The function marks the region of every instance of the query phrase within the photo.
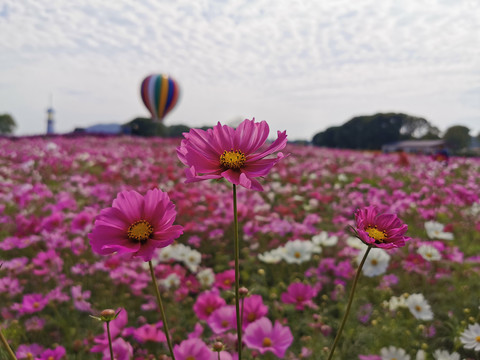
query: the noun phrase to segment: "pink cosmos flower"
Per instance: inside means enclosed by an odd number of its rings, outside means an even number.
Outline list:
[[[90,303],[86,300],[90,299],[91,293],[89,290],[85,291],[82,291],[82,287],[83,286],[79,285],[77,286],[72,286],[71,291],[74,306],[77,310],[87,312],[92,312],[93,310]]]
[[[210,179],[217,179],[224,178],[233,184],[242,186],[248,189],[263,190],[262,185],[254,178],[266,176],[270,170],[284,155],[280,152],[277,157],[265,158],[284,148],[287,142],[286,131],[277,133],[278,138],[267,148],[263,148],[269,134],[269,126],[264,120],[257,124],[254,119],[250,120],[246,119],[236,129],[219,123],[211,129],[206,131],[198,129],[191,129],[189,133],[184,133],[185,138],[177,150],[178,157],[183,164],[187,166],[186,173],[187,183]]]
[[[263,354],[269,351],[278,357],[283,358],[286,351],[293,341],[293,336],[289,327],[283,326],[276,320],[274,327],[269,319],[264,317],[250,324],[245,330],[245,334],[243,339],[246,345],[251,349],[257,350],[262,354]]]
[[[112,347],[114,355],[114,360],[128,360],[132,359],[133,355],[133,348],[130,343],[129,343],[122,338],[118,338],[112,341]],[[103,353],[102,360],[109,360],[111,359],[109,351],[108,344]]]
[[[408,228],[395,214],[379,214],[378,209],[372,205],[358,210],[355,212],[356,230],[357,235],[361,241],[368,245],[375,247],[387,249],[400,247],[404,246],[406,241],[411,238],[404,236]]]
[[[134,330],[133,336],[139,343],[144,343],[148,341],[159,342],[166,342],[166,337],[165,333],[161,329],[163,323],[160,322],[156,324],[146,324]]]
[[[23,344],[19,346],[18,347],[16,351],[16,357],[19,359],[32,359],[35,357],[40,355],[44,350],[44,349],[41,345],[37,344],[25,345]]]
[[[45,297],[41,294],[28,294],[23,296],[22,304],[16,308],[20,314],[30,314],[38,312],[44,309],[50,301]]]
[[[224,299],[218,295],[218,293],[212,291],[208,291],[199,295],[193,307],[193,309],[198,318],[202,320],[207,320],[210,315],[217,309],[227,304]]]
[[[41,360],[58,360],[63,359],[66,354],[66,350],[63,346],[59,346],[54,349],[48,349],[41,353],[40,357],[35,358]]]
[[[43,329],[45,325],[46,321],[46,320],[36,316],[33,317],[26,320],[25,321],[25,327],[27,331],[39,331]]]
[[[293,282],[288,287],[287,292],[281,294],[281,298],[282,302],[289,304],[294,304],[297,310],[303,310],[305,306],[315,308],[315,304],[311,300],[317,295],[317,291],[310,285],[298,282]]]
[[[245,298],[243,302],[243,310],[242,308],[243,317],[242,328],[246,328],[249,324],[265,316],[268,312],[268,306],[264,305],[262,297],[259,295],[252,295],[252,296]]]
[[[214,311],[211,316],[207,319],[207,323],[215,334],[220,334],[232,329],[236,329],[236,313],[235,306],[231,305],[226,305]]]
[[[135,191],[124,191],[119,193],[110,208],[103,209],[97,217],[95,222],[93,231],[89,234],[90,242],[93,252],[104,255],[116,252],[120,254],[131,253],[135,256],[141,257],[144,261],[151,261],[155,249],[168,246],[183,233],[183,226],[173,225],[176,215],[175,206],[170,200],[167,194],[158,189],[148,190],[144,197]]]
[[[175,345],[173,350],[176,360],[188,360],[192,359],[199,360],[210,360],[211,358],[212,352],[206,344],[202,340],[198,339],[189,339],[181,342],[180,345]]]
[[[224,290],[226,290],[230,289],[233,285],[235,281],[235,271],[234,269],[230,269],[218,274],[215,277],[215,286],[216,286]]]

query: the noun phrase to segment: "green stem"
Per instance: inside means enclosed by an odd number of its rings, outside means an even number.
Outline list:
[[[165,313],[158,286],[153,267],[151,260],[149,263],[150,272],[154,286],[156,296],[162,319],[163,325],[165,332],[167,342],[172,359],[175,360],[175,357],[173,353],[173,349],[169,333],[169,330],[168,325],[166,319]]]
[[[17,359],[13,351],[9,345],[6,339],[0,329],[0,339],[7,351],[7,352],[12,360],[17,360]]]
[[[327,360],[331,360],[333,356],[336,347],[339,340],[348,317],[353,300],[355,290],[361,271],[369,253],[372,247],[369,245],[358,267],[352,286],[349,297],[348,302],[345,313],[331,349]]]
[[[238,360],[242,360],[242,336],[241,319],[239,301],[239,250],[238,227],[237,200],[236,189],[236,185],[233,183],[233,201],[234,223],[234,247],[235,269],[235,303],[236,309],[237,331],[238,355]]]
[[[110,325],[110,321],[106,321],[107,333],[109,346],[110,356],[111,360],[115,360],[114,359],[112,344],[111,336],[110,332],[110,328],[109,323]]]

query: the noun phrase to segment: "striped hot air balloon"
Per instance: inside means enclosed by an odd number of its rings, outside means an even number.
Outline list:
[[[141,96],[145,105],[150,112],[154,120],[160,121],[173,109],[177,102],[179,95],[179,87],[177,82],[169,76],[164,74],[153,74],[148,76],[142,81],[141,88]]]

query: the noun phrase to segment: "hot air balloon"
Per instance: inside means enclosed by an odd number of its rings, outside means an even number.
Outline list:
[[[177,102],[179,95],[179,87],[177,82],[169,76],[164,74],[153,74],[148,76],[142,81],[141,88],[141,96],[145,105],[150,112],[154,120],[160,121],[173,109]]]

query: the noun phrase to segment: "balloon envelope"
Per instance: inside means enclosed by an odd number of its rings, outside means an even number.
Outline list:
[[[145,105],[150,112],[154,120],[161,120],[173,109],[177,102],[179,95],[179,87],[177,82],[172,78],[167,75],[161,74],[153,74],[148,76],[142,81],[141,88],[141,96]]]

